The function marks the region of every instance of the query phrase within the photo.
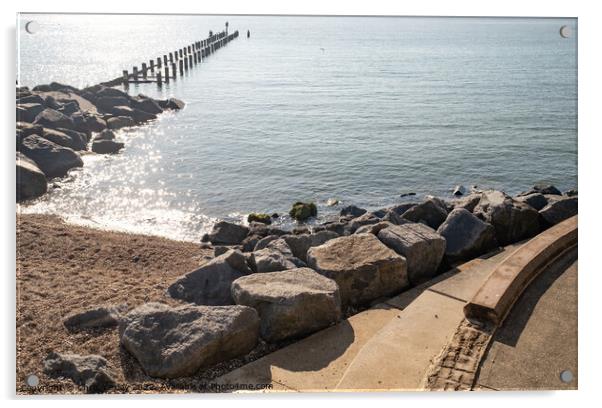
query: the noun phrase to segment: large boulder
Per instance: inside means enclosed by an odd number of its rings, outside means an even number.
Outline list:
[[[16,152],[16,198],[17,202],[36,198],[46,193],[47,191],[47,182],[45,174],[40,170],[34,161],[26,157],[20,152]]]
[[[102,393],[108,391],[116,385],[115,374],[112,368],[104,357],[96,355],[60,354],[61,353],[51,352],[44,361],[44,371],[48,376],[56,378],[68,378],[77,384],[85,388],[85,393]]]
[[[250,221],[248,225],[249,231],[249,235],[257,235],[263,238],[269,235],[285,235],[287,232],[281,229],[274,227],[272,227],[266,224],[254,221]]]
[[[382,243],[373,234],[357,234],[333,239],[320,246],[309,248],[307,255],[308,266],[325,276],[338,283],[343,304],[357,305],[397,293],[408,286],[406,260]]]
[[[63,147],[43,138],[43,137],[34,134],[23,139],[19,150],[26,156],[34,161],[47,178],[60,177],[65,176],[70,169],[83,166],[83,162],[80,156],[70,148]]]
[[[273,272],[287,270],[305,266],[304,262],[294,256],[290,248],[283,238],[275,240],[268,243],[265,248],[252,252],[249,258],[249,264],[252,270],[259,273],[266,272]]]
[[[372,213],[366,213],[358,217],[353,218],[348,224],[346,228],[349,232],[349,233],[353,234],[356,230],[363,226],[368,225],[376,224],[382,221],[381,218],[379,218]]]
[[[127,305],[122,305],[116,306],[112,305],[110,306],[101,306],[79,312],[74,313],[66,317],[63,321],[64,326],[69,330],[75,330],[95,328],[103,328],[117,326],[123,313],[127,311]]]
[[[22,139],[32,134],[43,135],[44,128],[42,126],[29,123],[25,122],[16,122],[16,129],[17,133],[20,137]]]
[[[250,234],[242,241],[241,245],[243,253],[244,252],[252,252],[257,244],[262,238],[260,235],[254,234]]]
[[[157,115],[163,112],[163,110],[155,100],[148,98],[135,98],[131,100],[131,107],[146,112]]]
[[[312,202],[308,203],[300,202],[296,202],[292,207],[290,211],[289,210],[289,215],[294,219],[300,222],[307,220],[308,218],[317,216],[317,209],[316,205]]]
[[[102,118],[96,115],[89,115],[84,117],[84,123],[81,129],[86,131],[88,133],[96,132],[100,132],[107,128],[107,122]]]
[[[99,86],[98,89],[94,90],[95,95],[99,98],[102,97],[119,97],[130,100],[129,99],[129,95],[125,92],[115,88],[107,87],[103,86]]]
[[[312,234],[290,235],[283,236],[283,238],[289,246],[292,253],[295,257],[300,259],[304,262],[308,261],[306,255],[309,248],[321,245],[331,239],[337,238],[339,235],[331,231],[322,231]]]
[[[116,116],[118,117],[113,117],[109,118],[106,122],[108,128],[113,130],[120,129],[126,127],[131,127],[135,125],[134,121],[131,117],[127,116]]]
[[[34,123],[43,126],[43,127],[56,129],[57,128],[65,128],[69,129],[73,128],[74,123],[71,118],[56,110],[50,108],[46,108],[35,117]]]
[[[77,101],[68,101],[70,102],[63,103],[63,104],[59,110],[62,113],[68,116],[70,116],[79,111],[80,111],[79,105],[78,105]]]
[[[376,235],[382,230],[391,226],[395,225],[397,225],[387,221],[381,221],[380,223],[374,224],[365,225],[361,227],[360,227],[353,233],[355,234],[372,233],[370,234]]]
[[[164,106],[165,109],[174,110],[179,110],[184,108],[186,104],[182,101],[178,99],[174,98],[169,98],[166,102]]]
[[[63,104],[58,102],[52,95],[48,95],[44,97],[45,102],[45,106],[52,109],[56,110],[60,110],[60,109],[63,105]]]
[[[71,92],[75,92],[79,91],[75,87],[68,85],[63,84],[56,82],[51,82],[50,84],[40,85],[37,86],[32,89],[35,91],[45,92],[58,91]]]
[[[530,190],[519,195],[527,195],[535,193],[538,193],[546,195],[562,195],[562,193],[554,186],[550,184],[544,183],[538,183]]]
[[[436,275],[444,254],[446,245],[446,240],[428,226],[418,223],[408,223],[406,224],[393,226],[383,229],[378,232],[378,237],[383,243],[406,259],[407,267],[407,273],[410,283],[416,284],[429,279]]]
[[[26,103],[22,104],[18,104],[16,108],[16,118],[17,122],[21,121],[30,123],[34,122],[37,116],[45,109],[44,105],[37,103]]]
[[[405,219],[401,218],[395,211],[391,210],[387,210],[384,214],[382,218],[381,217],[382,221],[389,222],[396,225],[400,225],[411,222]]]
[[[525,195],[517,196],[514,200],[525,203],[532,207],[536,210],[540,210],[548,204],[548,199],[543,194],[539,193],[533,193]]]
[[[92,151],[99,154],[113,154],[119,152],[125,146],[124,143],[111,140],[95,140],[92,142],[91,149]]]
[[[107,112],[114,116],[127,116],[132,118],[134,120],[133,115],[134,109],[128,106],[122,105],[124,106],[120,105],[118,106],[114,106],[107,110]]]
[[[361,208],[354,205],[350,205],[341,209],[340,214],[340,216],[345,217],[354,217],[352,218],[358,217],[366,213],[368,211],[365,209]]]
[[[93,141],[99,140],[115,140],[115,136],[114,132],[109,129],[105,129],[101,131],[101,132],[94,136]]]
[[[437,232],[446,239],[445,257],[451,264],[471,259],[488,252],[497,247],[497,242],[495,234],[495,230],[492,225],[483,221],[470,212],[463,208],[455,208],[448,216],[445,222],[441,225]]]
[[[245,256],[239,251],[232,249],[210,261],[199,268],[180,277],[172,284],[168,288],[169,295],[174,298],[201,305],[228,305],[233,304],[230,288],[233,281],[243,276],[252,273],[246,262]]]
[[[112,109],[118,106],[130,106],[130,102],[128,98],[123,96],[101,96],[95,100],[95,105],[102,110],[106,112],[111,112]]]
[[[335,232],[339,235],[345,235],[347,231],[346,232],[347,225],[345,222],[335,221],[330,221],[322,224],[320,227],[324,228],[324,230],[329,231]]]
[[[225,221],[220,221],[213,225],[212,231],[207,236],[207,240],[211,242],[214,245],[240,245],[249,233],[249,228],[242,225],[237,224]]]
[[[478,205],[474,209],[473,213],[483,220],[493,225],[498,243],[503,246],[531,237],[537,234],[540,230],[539,215],[537,211],[527,204],[515,200],[501,191],[489,190],[483,193]]]
[[[255,252],[256,251],[266,248],[269,243],[280,238],[282,236],[273,234],[274,235],[268,235],[258,240],[254,248]]]
[[[202,306],[186,305],[174,308],[161,303],[147,303],[133,310],[122,319],[119,330],[121,343],[138,361],[146,373],[152,377],[173,378],[183,377],[192,375],[200,369],[247,354],[257,345],[259,330],[259,318],[255,309],[244,306]]]
[[[267,273],[259,273],[241,277],[232,283],[232,296],[237,304],[252,307],[258,311],[261,320],[260,329],[260,336],[269,342],[273,342],[306,335],[329,326],[339,320],[341,315],[341,306],[339,290],[337,285],[334,281],[323,276],[308,268],[301,268],[286,271]]]
[[[448,213],[445,204],[440,199],[434,198],[429,198],[427,200],[408,209],[402,214],[402,218],[416,223],[421,222],[436,230],[446,219]]]
[[[24,104],[32,103],[44,105],[45,101],[44,100],[40,95],[34,94],[29,94],[29,95],[21,97],[16,100],[17,105]]]
[[[481,197],[481,193],[472,193],[468,195],[451,201],[454,208],[461,208],[465,209],[471,213],[479,202]]]
[[[389,208],[389,210],[395,212],[398,216],[402,216],[405,212],[411,208],[415,207],[418,204],[414,203],[402,203]]]
[[[132,109],[132,111],[130,115],[129,116],[137,123],[142,123],[151,121],[157,118],[155,114],[147,112],[137,109]]]
[[[550,203],[539,211],[546,224],[550,226],[554,225],[571,217],[578,214],[578,196],[573,196],[564,198],[556,200],[550,201]]]
[[[87,145],[87,141],[86,136],[78,132],[67,129],[54,129],[44,128],[42,136],[46,139],[59,145],[65,147],[67,147],[76,151],[81,151],[86,150]]]
[[[75,150],[86,150],[88,142],[90,138],[86,132],[78,131],[70,129],[58,128],[57,130],[69,136],[72,140],[72,148]]]

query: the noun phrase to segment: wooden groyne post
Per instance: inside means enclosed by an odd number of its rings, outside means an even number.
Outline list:
[[[239,36],[239,32],[228,33],[226,25],[226,30],[216,33],[212,33],[206,38],[196,41],[177,50],[164,54],[160,56],[141,63],[141,69],[134,65],[131,75],[128,70],[123,70],[121,75],[113,80],[101,83],[101,85],[110,86],[122,85],[127,88],[130,83],[145,83],[156,82],[160,87],[163,83],[167,83],[177,78],[177,74],[183,76],[185,72],[197,65],[201,64],[212,54]]]

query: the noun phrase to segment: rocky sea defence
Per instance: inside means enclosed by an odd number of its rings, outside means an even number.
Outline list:
[[[137,126],[156,120],[160,114],[167,110],[178,110],[184,108],[184,103],[174,98],[163,100],[154,99],[144,95],[132,96],[118,89],[99,85],[81,89],[53,82],[47,85],[40,85],[33,88],[21,87],[16,88],[16,153],[17,203],[39,197],[48,191],[48,182],[54,178],[64,177],[71,169],[84,166],[81,155],[90,153],[103,154],[116,154],[124,147],[124,143],[117,140],[119,129]]]
[[[340,216],[319,224],[300,221],[295,229],[284,230],[269,224],[267,214],[254,214],[245,225],[223,221],[217,222],[211,231],[202,238],[201,249],[214,251],[214,256],[170,283],[164,294],[166,303],[142,303],[128,309],[126,305],[91,305],[90,309],[64,316],[65,330],[91,330],[96,327],[119,331],[119,342],[148,376],[167,379],[191,377],[231,360],[248,358],[260,344],[284,345],[337,323],[347,317],[431,279],[457,265],[493,251],[500,247],[528,239],[578,212],[578,193],[574,190],[562,193],[550,185],[538,185],[514,197],[497,190],[474,190],[444,199],[432,196],[371,211],[352,205],[340,208]],[[76,369],[84,361],[93,362],[101,371],[102,387],[93,386],[93,390],[110,390],[112,380],[106,380],[103,356],[75,356],[68,350],[56,350],[47,361],[71,360],[69,363],[54,363],[53,373],[65,366],[65,376],[79,384],[88,383],[88,379],[81,379]],[[290,212],[297,212],[301,204],[310,210],[308,221],[317,215],[318,206],[296,202]]]

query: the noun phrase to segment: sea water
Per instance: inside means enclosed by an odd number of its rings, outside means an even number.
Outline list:
[[[117,138],[125,142],[125,149],[117,155],[84,154],[84,167],[53,183],[49,194],[19,209],[23,211],[58,214],[72,222],[125,231],[162,235],[176,239],[198,241],[217,218],[242,221],[249,212],[286,213],[296,200],[317,202],[321,220],[338,213],[341,205],[354,204],[371,209],[402,202],[402,193],[431,194],[447,197],[455,184],[501,189],[512,195],[544,180],[563,190],[577,187],[577,20],[571,19],[368,17],[39,15],[20,15],[18,29],[19,83],[30,87],[54,81],[82,87],[119,77],[121,72],[207,37],[209,30],[221,31],[228,20],[230,33],[238,29],[241,35],[178,79],[158,88],[156,84],[131,85],[128,92],[160,98],[175,97],[187,102],[184,110],[166,113],[149,125],[118,132]],[[31,35],[23,29],[27,21],[35,21],[37,30]],[[573,36],[564,39],[559,33],[561,26],[569,26]],[[327,207],[328,199],[339,200],[340,206]],[[286,215],[279,222],[290,226]]]

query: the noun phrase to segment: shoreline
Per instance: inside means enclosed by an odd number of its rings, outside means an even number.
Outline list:
[[[58,379],[43,372],[44,362],[52,353],[71,353],[103,356],[112,368],[114,385],[104,392],[207,392],[206,384],[218,377],[305,337],[301,334],[270,341],[260,338],[252,349],[197,370],[193,375],[178,375],[174,378],[159,378],[149,375],[130,349],[124,348],[123,339],[116,327],[94,327],[71,330],[66,325],[67,317],[94,310],[104,305],[114,305],[130,313],[158,302],[173,311],[196,305],[212,310],[229,305],[230,285],[224,288],[220,281],[231,279],[226,265],[238,256],[247,270],[243,275],[269,277],[308,269],[305,264],[318,271],[320,256],[331,257],[330,246],[348,241],[361,243],[363,256],[372,256],[380,251],[398,251],[399,233],[405,228],[409,238],[419,231],[420,240],[436,244],[439,255],[428,252],[403,252],[408,261],[418,256],[420,266],[429,265],[430,271],[408,273],[411,285],[388,289],[342,306],[340,319],[346,319],[382,301],[383,297],[400,293],[448,270],[454,266],[505,245],[531,237],[577,212],[577,196],[559,193],[553,186],[536,186],[522,196],[510,197],[495,191],[473,193],[451,202],[432,197],[418,203],[406,204],[370,212],[355,206],[343,207],[339,220],[322,223],[309,229],[301,224],[292,231],[284,231],[266,224],[251,222],[248,227],[222,221],[199,243],[176,241],[160,237],[104,230],[65,223],[58,216],[17,213],[17,393],[24,394],[44,392],[27,386],[24,379],[34,372],[52,392],[81,393],[82,389],[67,378]],[[514,217],[486,218],[501,211],[517,212]],[[199,274],[208,279],[202,291],[195,287]],[[488,219],[480,222],[473,213]],[[459,244],[465,247],[461,252],[454,249]]]
[[[198,231],[198,239],[188,238],[180,238],[172,234],[166,234],[159,232],[155,233],[136,229],[132,227],[114,228],[90,218],[74,215],[75,220],[61,214],[50,212],[28,211],[28,207],[36,204],[29,201],[17,204],[17,214],[29,214],[59,217],[63,222],[75,226],[80,226],[108,232],[116,232],[166,238],[177,242],[202,243],[202,235],[209,232],[215,223],[224,221],[249,227],[251,223],[248,220],[248,216],[256,213],[252,211],[248,212],[237,211],[238,216],[205,216],[214,221],[206,223],[207,227]],[[292,219],[285,213],[273,213],[279,216],[272,219],[271,225],[290,233],[297,228],[308,228],[311,232],[316,228],[320,229],[320,225],[338,221],[340,217],[340,212],[347,207],[357,205],[343,201],[335,200],[334,204],[329,200],[318,202],[319,218],[312,218],[303,223],[299,223]],[[389,204],[382,207],[373,205],[364,208],[367,213],[380,213],[394,207],[401,205],[417,204],[431,197],[435,197],[447,204],[448,208],[452,208],[457,202],[461,202],[474,194],[494,189],[479,189],[476,185],[469,188],[459,185],[449,190],[449,194],[444,196],[425,193],[402,193],[397,200],[391,200]],[[514,197],[522,195],[530,191],[513,188],[519,192]],[[570,189],[562,193],[564,195],[576,193],[577,189]],[[462,194],[454,195],[454,192],[462,190]],[[328,211],[328,215],[323,215],[324,210]]]

